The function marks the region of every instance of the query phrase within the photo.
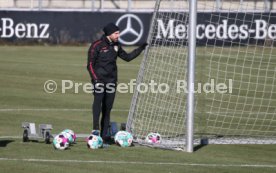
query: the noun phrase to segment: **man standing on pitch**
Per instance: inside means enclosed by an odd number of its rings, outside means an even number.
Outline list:
[[[140,47],[134,50],[130,53],[126,53],[123,49],[118,41],[120,34],[119,27],[112,23],[109,23],[103,28],[104,34],[102,38],[92,43],[88,51],[88,57],[87,68],[89,72],[93,86],[94,101],[92,105],[93,121],[93,127],[92,134],[96,135],[100,135],[103,139],[105,144],[110,141],[110,137],[107,136],[109,123],[110,123],[110,114],[113,104],[115,97],[117,81],[117,66],[116,61],[118,57],[126,61],[130,61],[137,57],[144,50],[147,45],[147,43],[142,44]],[[102,112],[101,125],[99,127],[99,121],[101,112]]]

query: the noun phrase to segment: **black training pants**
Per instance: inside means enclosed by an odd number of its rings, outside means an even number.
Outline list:
[[[92,106],[93,112],[93,128],[94,130],[98,130],[101,129],[101,136],[104,140],[108,138],[107,136],[109,124],[110,122],[110,115],[112,107],[114,102],[116,91],[116,85],[114,84],[109,85],[113,87],[113,90],[108,86],[106,84],[102,84],[99,86],[98,87],[95,83],[94,86],[94,93],[93,91],[94,97],[94,101]],[[100,114],[102,112],[101,124],[101,128],[100,129],[99,124]]]

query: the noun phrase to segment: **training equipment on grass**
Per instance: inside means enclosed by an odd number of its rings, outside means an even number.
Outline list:
[[[128,147],[132,145],[133,141],[133,136],[131,135],[132,134],[126,131],[118,131],[115,136],[114,139],[115,143],[120,146],[123,147]]]
[[[149,45],[144,56],[137,79],[135,91],[133,96],[127,124],[127,131],[131,132],[138,143],[144,144],[146,135],[151,132],[157,132],[162,134],[162,142],[158,147],[169,149],[185,150],[189,152],[193,151],[193,145],[198,144],[202,141],[209,144],[213,143],[222,144],[276,144],[276,136],[276,54],[274,50],[276,30],[276,16],[268,11],[264,11],[265,1],[254,3],[230,0],[219,5],[214,1],[201,1],[198,5],[198,19],[193,15],[196,10],[194,0],[186,1],[179,1],[157,0],[148,40]],[[140,84],[148,84],[153,81],[157,83],[155,90],[144,92]],[[197,37],[198,45],[195,58],[195,37]],[[188,50],[188,37],[190,42]],[[194,21],[198,22],[196,27]]]
[[[87,146],[89,149],[97,149],[102,147],[103,145],[103,140],[100,136],[96,135],[91,135],[86,138]]]
[[[146,137],[146,139],[145,139],[147,143],[152,144],[160,144],[162,140],[161,135],[158,133],[149,133]]]
[[[37,132],[36,126],[35,123],[25,122],[23,122],[21,126],[24,130],[23,131],[23,142],[28,142],[30,140],[35,140],[44,139],[46,144],[50,144],[51,143],[50,138],[54,137],[51,135],[52,125],[50,124],[39,124],[38,133]]]
[[[59,134],[55,136],[53,141],[53,145],[55,149],[62,150],[64,150],[68,148],[69,147],[69,143],[68,139],[63,135],[65,134]]]

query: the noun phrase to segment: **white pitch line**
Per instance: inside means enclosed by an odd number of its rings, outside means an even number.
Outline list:
[[[18,109],[14,108],[8,108],[6,109],[0,109],[0,112],[6,112],[21,111],[66,111],[64,112],[68,111],[83,112],[88,112],[92,110],[90,109],[63,109],[61,108],[62,109],[55,108],[57,109],[53,108],[43,108],[39,109],[41,108],[36,109],[26,108],[27,109],[21,108],[23,109],[19,108]],[[128,109],[112,109],[112,111],[119,112],[127,112],[130,110]]]
[[[0,139],[18,139],[22,138],[22,136],[0,136]],[[78,133],[77,135],[76,133],[77,138],[85,138],[91,134]],[[58,134],[50,134],[54,137]]]
[[[129,64],[117,63],[117,66],[128,67],[132,67],[130,68],[135,67],[139,68],[140,66],[141,65]],[[50,64],[52,65],[56,65],[61,66],[59,65],[72,66],[76,66],[85,67],[88,65],[86,64]]]
[[[0,139],[18,139],[24,137],[22,136],[0,136]]]
[[[0,112],[4,112],[25,111],[54,111],[52,112],[57,111],[55,112],[59,111],[62,112],[62,111],[66,112],[67,111],[84,112],[89,112],[92,110],[90,109],[75,109],[59,108],[36,108],[38,109],[32,108],[3,108],[1,109],[0,107]],[[130,110],[128,109],[112,109],[113,112],[127,112]],[[224,114],[234,113],[232,112],[205,112],[210,114],[214,113],[216,114],[221,113],[219,114],[226,113]],[[260,114],[258,113],[249,113],[252,114]],[[265,113],[268,114],[275,114],[273,113]],[[241,113],[243,113],[244,112],[239,112]],[[238,112],[234,112],[237,113],[238,113]]]
[[[218,164],[198,163],[187,163],[167,162],[149,162],[129,161],[113,161],[93,160],[62,160],[38,159],[27,159],[7,158],[0,158],[0,161],[15,161],[34,162],[53,162],[58,163],[56,162],[65,163],[94,163],[113,164],[133,164],[138,165],[136,164],[143,165],[167,165],[186,166],[192,166],[211,167],[245,167],[264,168],[276,168],[276,165],[272,165],[256,164]]]

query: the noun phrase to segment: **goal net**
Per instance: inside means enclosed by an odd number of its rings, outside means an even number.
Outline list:
[[[276,14],[269,11],[268,1],[238,0],[219,1],[213,0],[198,0],[197,26],[194,32],[197,38],[195,84],[194,143],[199,144],[201,140],[205,143],[238,144],[269,144],[276,143],[276,50],[274,50],[274,41],[276,37]],[[150,44],[145,54],[137,79],[137,87],[133,96],[126,129],[133,134],[136,141],[142,144],[157,147],[172,149],[185,149],[186,130],[187,70],[188,51],[189,3],[185,1],[157,1],[148,40]],[[161,143],[151,144],[144,140],[149,132],[158,132],[162,137]]]

